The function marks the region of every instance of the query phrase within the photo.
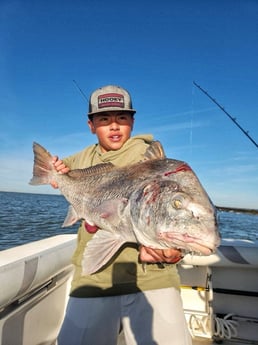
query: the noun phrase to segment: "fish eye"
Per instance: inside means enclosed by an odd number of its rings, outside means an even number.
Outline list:
[[[185,200],[184,196],[180,194],[176,194],[172,200],[172,206],[173,208],[179,210],[177,209],[181,209],[184,208],[186,203]]]
[[[172,206],[176,209],[181,209],[182,207],[182,201],[179,199],[176,199],[172,200]]]

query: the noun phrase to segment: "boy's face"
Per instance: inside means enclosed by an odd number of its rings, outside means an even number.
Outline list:
[[[130,138],[131,132],[133,128],[134,119],[132,115],[128,112],[110,111],[112,112],[105,112],[93,115],[93,119],[88,121],[88,124],[92,133],[97,135],[100,147],[102,152],[106,152],[112,150],[117,150],[121,148],[126,141]]]

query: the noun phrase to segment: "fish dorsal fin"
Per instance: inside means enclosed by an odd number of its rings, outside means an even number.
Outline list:
[[[91,167],[82,169],[75,169],[68,172],[68,176],[72,178],[80,178],[84,176],[91,176],[99,174],[108,172],[114,169],[114,165],[111,163],[102,163]]]
[[[165,158],[165,153],[163,148],[160,142],[158,141],[153,141],[147,149],[144,155],[144,161],[149,160],[160,159]]]

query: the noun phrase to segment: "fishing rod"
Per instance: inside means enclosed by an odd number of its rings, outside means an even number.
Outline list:
[[[209,95],[207,91],[206,91],[199,85],[194,81],[193,80],[193,84],[198,88],[220,108],[235,124],[248,138],[256,147],[257,149],[258,147],[258,145],[253,138],[249,135],[248,131],[244,130],[236,120],[236,118],[233,118],[215,99]]]
[[[76,81],[77,80],[73,80],[73,82],[81,94],[82,96],[86,101],[88,104],[89,101],[87,97],[80,87]]]

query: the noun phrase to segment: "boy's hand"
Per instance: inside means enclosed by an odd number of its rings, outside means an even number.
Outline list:
[[[158,262],[169,263],[174,264],[180,261],[183,257],[182,253],[180,250],[171,248],[167,249],[155,249],[143,246],[140,246],[140,259],[142,262],[153,263],[160,263]]]
[[[69,172],[71,170],[63,163],[64,162],[57,157],[58,156],[53,156],[52,158],[52,162],[55,169],[58,173],[64,174]],[[51,186],[54,188],[58,188],[58,186],[57,182],[53,180],[52,182],[51,180]]]

